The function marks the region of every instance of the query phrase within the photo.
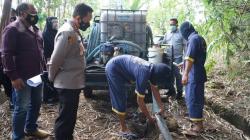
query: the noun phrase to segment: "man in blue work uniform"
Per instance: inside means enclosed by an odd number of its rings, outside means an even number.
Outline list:
[[[178,65],[179,65],[183,62],[183,58],[184,48],[186,44],[186,42],[182,36],[178,28],[178,20],[175,18],[171,18],[169,21],[170,28],[170,32],[166,33],[162,41],[158,42],[159,46],[161,44],[169,44],[173,46],[173,63],[174,62]],[[180,73],[180,68],[179,70],[178,66],[174,65],[173,68],[174,76],[176,84],[177,93],[176,98],[177,100],[182,98],[183,86],[181,82],[182,78],[181,74]],[[171,47],[167,47],[169,48],[166,48],[165,52],[168,56],[172,58],[172,49]]]
[[[189,116],[192,123],[192,127],[185,132],[186,134],[193,135],[198,135],[203,129],[203,122],[202,124],[203,119],[204,97],[204,85],[207,80],[205,67],[204,66],[206,58],[206,43],[203,37],[198,34],[195,30],[193,26],[190,22],[185,22],[181,25],[180,29],[182,36],[188,41],[187,44],[187,49],[185,53],[185,57],[184,70],[182,80],[183,85],[186,85],[185,89],[186,99],[186,103],[188,110]]]
[[[133,133],[128,130],[125,123],[126,107],[126,101],[127,99],[125,83],[134,82],[136,85],[135,92],[137,95],[137,102],[141,110],[149,120],[152,124],[155,120],[150,114],[145,104],[144,99],[146,90],[149,82],[153,94],[160,108],[160,113],[163,113],[164,107],[160,97],[159,91],[156,86],[164,82],[169,79],[170,75],[170,69],[167,65],[163,64],[153,64],[138,57],[130,55],[121,55],[111,59],[106,66],[106,74],[109,86],[110,98],[111,96],[112,110],[117,113],[119,117],[121,128],[120,136],[128,136],[137,137]]]

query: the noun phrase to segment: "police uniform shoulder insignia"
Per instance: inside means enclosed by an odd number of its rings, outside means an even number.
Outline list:
[[[70,45],[74,44],[74,43],[76,40],[77,39],[73,36],[69,36],[68,39],[69,44],[72,44]]]

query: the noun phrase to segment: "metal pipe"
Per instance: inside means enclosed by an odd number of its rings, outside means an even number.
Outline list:
[[[172,140],[172,137],[167,126],[165,121],[162,117],[161,115],[157,114],[156,113],[160,111],[160,110],[159,106],[154,97],[153,92],[152,95],[153,102],[152,107],[152,112],[155,113],[156,120],[158,127],[160,131],[163,136],[164,140]]]

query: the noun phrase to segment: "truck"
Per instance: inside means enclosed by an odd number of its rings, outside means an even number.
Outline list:
[[[88,98],[92,97],[93,90],[108,90],[108,85],[105,73],[105,65],[108,61],[108,60],[117,55],[126,54],[134,55],[147,60],[147,53],[148,48],[152,46],[152,33],[150,28],[146,22],[146,18],[147,10],[126,10],[106,9],[102,9],[100,16],[96,16],[94,19],[94,24],[88,39],[87,45],[86,58],[87,63],[86,70],[86,86],[84,89],[84,96]],[[130,91],[133,91],[135,85],[127,84],[126,85]]]

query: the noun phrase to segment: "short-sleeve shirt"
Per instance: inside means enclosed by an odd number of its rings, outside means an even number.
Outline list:
[[[175,32],[170,32],[165,34],[164,39],[159,43],[162,44],[169,44],[173,45],[174,53],[174,58],[182,58],[183,56],[184,51],[183,51],[186,44],[186,42],[182,36],[178,28]],[[171,58],[172,54],[172,50],[171,47],[169,47],[165,49],[165,53],[167,53]]]
[[[136,86],[135,92],[140,96],[144,96],[146,90],[148,85],[149,81],[151,75],[152,65],[151,63],[141,58],[130,55],[120,55],[122,56],[118,56],[110,60],[108,63],[113,64],[116,66],[116,71],[118,71],[121,76],[129,82],[135,82]]]
[[[202,37],[195,32],[194,32],[189,36],[187,44],[187,49],[185,55],[185,60],[189,60],[193,62],[192,68],[191,69],[189,73],[189,81],[192,82],[206,82],[207,80],[206,71],[204,66],[206,59],[206,43],[203,37]]]

